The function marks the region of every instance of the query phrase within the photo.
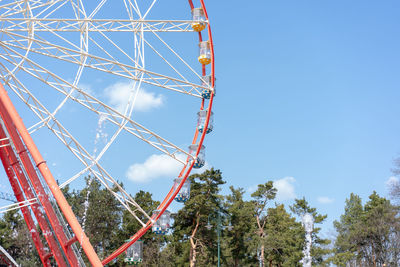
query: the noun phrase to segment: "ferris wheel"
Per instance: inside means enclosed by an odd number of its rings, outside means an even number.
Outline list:
[[[85,266],[80,254],[81,248],[93,266],[105,265],[127,250],[134,264],[141,261],[140,256],[136,249],[142,245],[137,240],[150,229],[159,234],[165,234],[168,229],[168,208],[173,201],[183,202],[188,199],[190,188],[187,178],[193,168],[202,168],[205,164],[203,139],[213,130],[212,106],[215,93],[214,49],[207,11],[203,0],[174,1],[174,6],[168,1],[121,0],[117,1],[47,0],[1,0],[0,5],[0,78],[4,88],[0,85],[0,157],[43,265],[50,266],[50,257],[60,266]],[[121,240],[121,247],[104,259],[99,258],[59,188],[71,184],[84,187],[83,176],[95,177],[143,227],[127,241]],[[144,161],[152,156],[171,160],[180,167],[164,191],[164,198],[156,211],[144,210],[131,196],[120,184],[128,176],[134,181],[140,180],[140,168],[131,161]],[[67,163],[63,171],[69,175],[60,175],[57,182],[39,151],[38,146],[48,162],[55,158]],[[40,226],[43,236],[34,231],[36,224]],[[134,170],[127,175],[123,170],[129,167]],[[131,151],[130,157],[123,156],[126,150]],[[51,132],[53,137],[45,137]]]

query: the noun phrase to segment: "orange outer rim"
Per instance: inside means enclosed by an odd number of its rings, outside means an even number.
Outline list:
[[[152,218],[155,222],[162,215],[172,202],[180,190],[187,179],[194,165],[194,161],[189,165],[185,165],[181,171],[178,177],[183,179],[182,180],[176,190],[174,190],[174,184],[171,188],[169,192],[161,204],[157,208],[161,212],[156,216],[152,216]],[[153,222],[149,220],[141,229],[130,238],[130,241],[125,243],[106,258],[102,262],[103,265],[105,265],[117,257],[146,233],[152,226]],[[215,61],[214,48],[212,36],[211,27],[209,21],[208,14],[204,2],[204,0],[200,0],[201,6],[203,8],[206,19],[208,22],[208,37],[210,42],[211,58],[211,73],[212,89],[215,85]],[[212,91],[210,99],[208,105],[208,111],[205,123],[204,128],[207,129],[210,119],[214,96],[214,91]],[[203,144],[206,133],[204,130],[200,137],[198,144],[199,145],[195,155],[197,157]],[[196,129],[192,143],[192,144],[196,144],[196,142],[199,137],[199,133],[197,127]],[[204,77],[206,74],[206,66],[202,64],[202,73]],[[204,110],[205,101],[203,97],[200,110]],[[192,10],[194,7],[192,0],[188,0],[189,4]],[[199,32],[199,43],[203,40],[201,32]],[[190,157],[188,157],[187,164],[189,161]]]

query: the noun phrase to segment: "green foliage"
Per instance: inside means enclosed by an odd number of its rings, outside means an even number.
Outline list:
[[[40,266],[41,262],[32,240],[31,239],[30,234],[22,217],[18,212],[18,210],[13,210],[5,213],[0,220],[0,244],[17,262],[23,266]]]
[[[143,261],[139,266],[148,267],[157,267],[216,266],[218,257],[218,224],[220,228],[220,246],[221,266],[279,266],[284,267],[300,266],[305,242],[305,233],[301,221],[301,216],[306,213],[312,213],[316,224],[312,234],[312,248],[313,266],[326,266],[330,263],[339,266],[386,266],[400,266],[400,221],[398,209],[386,199],[373,192],[364,206],[360,197],[352,193],[346,201],[344,213],[333,225],[338,232],[333,251],[326,248],[330,241],[321,237],[319,225],[328,218],[309,205],[305,198],[296,199],[288,211],[284,205],[271,203],[275,198],[277,191],[272,181],[260,184],[249,200],[244,199],[245,191],[241,188],[230,187],[230,193],[226,196],[220,195],[220,188],[224,183],[221,171],[212,169],[203,173],[190,176],[191,184],[191,197],[174,216],[174,222],[170,234],[165,236],[159,236],[149,231],[141,238],[144,243]],[[100,257],[108,255],[139,230],[142,226],[129,212],[122,208],[120,203],[96,180],[87,177],[87,188],[80,191],[71,191],[68,186],[62,190],[81,223],[85,222],[85,230]],[[0,219],[0,243],[22,266],[39,266],[40,262],[22,217],[18,211],[12,211],[5,214]],[[150,192],[140,191],[132,198],[150,215],[161,204],[154,200]],[[108,266],[125,266],[123,254]],[[84,213],[87,197],[89,205],[85,220]],[[332,252],[333,256],[328,261],[325,256]],[[146,222],[147,218],[138,213],[141,220]],[[226,226],[231,224],[234,228],[229,232]],[[212,229],[207,229],[208,224],[212,224]]]
[[[259,251],[260,264],[263,266],[267,265],[272,266],[299,266],[303,255],[302,251],[304,246],[304,230],[301,224],[287,212],[284,206],[275,204],[274,208],[267,208],[268,203],[275,198],[277,191],[273,186],[273,181],[268,181],[267,183],[258,185],[257,190],[251,195],[253,199],[251,202],[253,211],[252,215],[253,229],[251,238],[252,242],[246,246],[254,252]],[[319,216],[314,209],[310,208],[305,200],[298,200],[293,208],[296,211],[302,212],[301,209],[309,209],[317,216]],[[326,218],[321,216],[321,221]],[[314,236],[318,239],[318,234]]]
[[[119,232],[119,238],[123,240],[127,240],[143,226],[126,210],[124,210],[122,218],[122,226]],[[141,206],[148,214],[153,214],[151,213],[158,208],[159,202],[152,199],[152,194],[141,190],[133,197],[135,202]],[[155,234],[151,232],[145,235],[142,239],[145,243],[152,240],[155,236]],[[137,215],[143,222],[148,221],[143,214],[139,213]]]
[[[273,182],[271,181],[266,182],[268,183],[263,184],[259,184],[257,190],[251,195],[253,199],[253,203],[255,208],[255,213],[259,218],[263,217],[263,213],[265,210],[266,206],[271,199],[272,201],[275,197],[277,192],[277,189],[273,187]]]
[[[340,217],[340,221],[334,221],[334,226],[338,234],[335,243],[335,257],[332,259],[333,263],[339,266],[345,266],[350,260],[355,259],[358,246],[357,245],[359,237],[363,230],[361,225],[363,213],[363,208],[361,198],[357,195],[351,193],[350,198],[346,200],[345,209],[345,213]]]
[[[196,174],[192,175],[188,178],[191,182],[191,197],[185,204],[183,208],[178,211],[173,227],[173,242],[177,244],[174,248],[177,256],[176,262],[177,266],[187,266],[188,263],[200,266],[215,266],[217,250],[216,245],[216,234],[214,230],[209,230],[205,227],[211,218],[217,217],[217,213],[222,209],[222,198],[219,194],[220,186],[225,183],[222,178],[222,173],[218,170],[207,170],[201,174]]]
[[[290,210],[295,214],[300,217],[304,214],[308,213],[312,215],[314,219],[314,228],[312,234],[312,246],[311,253],[313,265],[318,265],[323,266],[327,264],[328,260],[327,255],[331,253],[331,250],[326,247],[332,242],[328,239],[321,238],[319,234],[322,229],[316,225],[323,223],[326,219],[328,215],[324,215],[317,213],[316,208],[312,208],[308,203],[304,197],[301,199],[295,199],[295,203],[290,206]]]
[[[70,200],[75,210],[75,213],[81,223],[95,250],[101,258],[103,258],[117,248],[117,234],[116,229],[119,229],[122,210],[120,204],[110,193],[107,189],[101,187],[100,181],[90,177],[86,177],[87,187],[80,191],[75,191],[71,193]],[[86,216],[86,218],[84,218],[85,205],[88,205]],[[88,203],[86,201],[88,195]]]
[[[143,261],[140,265],[145,267],[150,266],[159,266],[160,252],[160,248],[165,244],[165,240],[163,236],[158,236],[149,230],[141,239],[143,242],[145,248],[143,252]],[[122,225],[121,229],[119,234],[120,240],[128,240],[131,236],[142,228],[141,224],[127,211],[125,210],[123,214]],[[134,197],[135,202],[141,206],[148,214],[152,214],[152,212],[156,210],[160,203],[160,202],[152,199],[152,195],[151,193],[140,190]],[[147,220],[143,214],[139,213],[137,215],[142,221],[146,222]]]
[[[255,208],[253,202],[243,200],[244,189],[240,188],[236,189],[232,185],[230,188],[231,194],[226,197],[226,209],[230,216],[229,220],[224,222],[226,226],[229,222],[234,228],[228,232],[225,231],[224,243],[224,247],[226,251],[226,266],[247,266],[257,263],[256,253],[256,249],[250,249],[251,245],[251,240],[254,239],[254,233],[256,233],[256,221],[253,213]]]
[[[397,208],[391,204],[389,200],[379,196],[375,191],[369,196],[369,200],[363,207],[360,196],[351,194],[349,199],[346,200],[345,213],[341,216],[340,221],[335,221],[334,224],[338,234],[335,244],[335,254],[331,261],[339,266],[346,266],[347,263],[352,262],[358,265],[379,266],[386,264],[386,266],[397,266],[400,262],[400,221]]]
[[[284,205],[278,205],[276,204],[274,208],[269,208],[266,217],[266,236],[263,243],[266,253],[265,257],[270,265],[274,264],[278,266],[300,266],[299,262],[303,256],[302,252],[304,244],[304,231],[302,225],[298,222],[285,210]]]

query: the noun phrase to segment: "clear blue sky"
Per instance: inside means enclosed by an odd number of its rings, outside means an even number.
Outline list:
[[[250,192],[256,185],[270,180],[277,181],[285,204],[290,205],[295,197],[304,197],[320,212],[329,215],[324,227],[325,234],[332,229],[332,222],[343,212],[344,202],[351,192],[358,194],[365,200],[375,190],[382,195],[387,196],[385,182],[390,178],[393,159],[400,154],[399,136],[400,60],[400,2],[393,0],[379,1],[341,0],[331,1],[311,0],[307,1],[285,0],[226,1],[206,0],[214,36],[216,60],[217,94],[214,107],[215,129],[207,138],[205,144],[208,165],[220,169],[227,183],[222,193],[229,193],[228,186],[241,187]],[[138,112],[134,118],[155,130],[164,129],[169,139],[184,147],[190,143],[195,124],[195,117],[199,104],[194,107],[180,97],[144,86],[150,96],[154,113]],[[154,199],[161,199],[169,188],[175,175],[157,173],[149,183],[133,182],[126,177],[128,165],[141,164],[158,152],[139,144],[134,147],[123,134],[101,162],[120,179],[132,194],[142,189],[154,192]],[[83,143],[93,143],[98,118],[86,117],[77,105],[70,105],[58,116]],[[52,145],[55,138],[41,138],[35,134],[35,138],[56,177],[62,181],[77,172],[72,161],[66,160],[68,152],[61,152],[61,146]],[[81,84],[98,97],[109,101],[110,105],[118,106],[120,94],[113,99],[112,93],[126,86],[126,82],[103,75],[99,76],[87,71],[83,76]],[[189,19],[190,13],[186,1],[172,1],[174,5],[161,4],[150,17],[157,18]],[[186,39],[174,39],[172,35],[169,40],[187,58],[196,63],[197,44],[192,35],[189,47]],[[50,105],[56,105],[54,99],[43,89],[37,93]],[[28,126],[32,124],[25,107],[16,104]],[[66,71],[67,66],[53,64],[54,71]],[[38,82],[28,80],[32,87],[42,88]],[[7,191],[5,183],[1,182],[1,191]],[[150,55],[147,62],[151,66],[154,56]],[[66,79],[73,79],[73,68]],[[114,129],[110,126],[105,126],[110,134]],[[176,210],[180,206],[175,204],[172,208]],[[120,13],[110,10],[114,16]]]
[[[321,212],[329,215],[325,230],[333,228],[331,222],[339,217],[343,210],[345,198],[352,192],[360,195],[365,201],[374,189],[381,195],[387,195],[385,183],[391,175],[393,160],[400,152],[399,136],[400,60],[400,1],[264,1],[259,0],[240,4],[238,0],[227,4],[220,1],[207,1],[213,27],[217,60],[218,93],[215,106],[216,120],[216,131],[209,141],[208,158],[214,165],[222,170],[228,183],[245,188],[270,180],[293,177],[296,197],[304,197]],[[323,204],[318,201],[318,197],[328,197],[334,202]]]

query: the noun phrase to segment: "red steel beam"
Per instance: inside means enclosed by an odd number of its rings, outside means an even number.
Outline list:
[[[56,261],[59,266],[66,267],[67,265],[65,262],[62,251],[60,249],[52,231],[48,224],[48,222],[45,217],[46,216],[40,208],[38,203],[34,203],[36,204],[31,205],[32,210],[37,220],[45,238],[53,254]],[[18,160],[16,155],[14,151],[10,146],[6,146],[5,151],[7,152],[7,156],[14,171],[19,181],[27,198],[30,199],[35,198],[35,195],[27,179],[23,168]],[[0,136],[6,136],[4,129],[0,126]],[[4,114],[1,114],[2,118]],[[1,113],[1,107],[0,112]]]
[[[49,229],[44,234],[50,234],[54,231],[54,233],[63,251],[66,256],[69,263],[73,266],[78,266],[78,261],[72,249],[67,248],[63,245],[68,241],[61,224],[54,210],[39,178],[29,156],[28,152],[23,143],[10,117],[3,104],[0,102],[0,113],[9,134],[12,140],[16,150],[16,152],[19,156],[22,162],[22,164],[33,186],[37,196],[47,216],[49,222],[53,229],[53,231]],[[62,257],[60,254],[60,257],[56,257],[60,263],[58,264],[62,264]],[[58,245],[50,247],[52,250],[57,248],[58,251]]]
[[[34,244],[37,250],[43,266],[49,267],[51,266],[50,261],[46,256],[46,252],[43,244],[40,238],[40,236],[36,229],[36,226],[34,222],[28,207],[24,206],[25,207],[21,207],[21,210]],[[13,191],[16,198],[18,202],[22,202],[26,200],[16,179],[16,176],[9,160],[7,154],[5,147],[0,148],[0,158],[5,170],[10,182]],[[0,138],[3,139],[7,137],[2,133],[4,133],[1,128],[0,133]],[[10,144],[5,140],[0,142],[0,145],[5,145]]]
[[[52,193],[57,203],[71,228],[78,240],[89,260],[94,267],[103,266],[98,256],[94,250],[86,235],[82,229],[71,208],[64,196],[56,181],[52,175],[47,165],[26,128],[23,122],[15,108],[4,87],[0,83],[0,106],[4,107],[5,114],[9,115],[11,121],[18,132],[23,142],[26,146],[36,165]],[[68,240],[64,240],[61,245],[63,249],[65,249],[65,245]],[[69,246],[68,248],[67,255],[69,255],[68,251],[73,251]],[[27,153],[22,153],[21,156],[28,156]],[[55,234],[61,234],[58,230]],[[53,226],[53,228],[57,228],[57,226]]]

